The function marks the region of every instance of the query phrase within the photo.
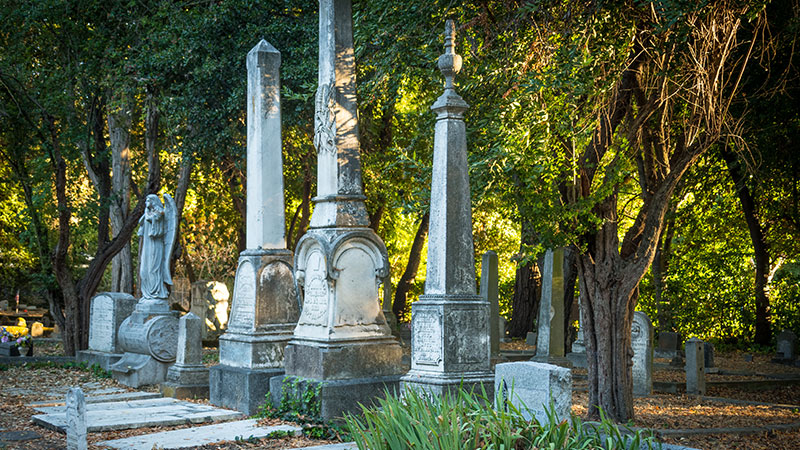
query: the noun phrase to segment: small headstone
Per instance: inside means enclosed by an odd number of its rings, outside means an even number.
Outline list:
[[[631,344],[633,352],[633,363],[632,370],[633,392],[634,396],[648,396],[652,394],[653,382],[652,384],[653,349],[652,343],[653,337],[653,328],[649,318],[644,312],[636,311],[634,314],[631,336]]]
[[[795,333],[789,330],[783,330],[777,337],[777,359],[784,361],[790,361],[795,360],[797,348],[797,337]]]
[[[86,405],[84,395],[80,388],[73,387],[69,389],[66,398],[66,420],[67,450],[87,450]]]
[[[526,344],[530,346],[534,346],[537,344],[537,340],[538,334],[537,332],[527,332],[526,337]]]
[[[564,283],[563,274],[564,248],[553,250],[548,250],[545,255],[542,276],[542,291],[538,317],[538,325],[537,346],[535,360],[545,362],[550,361],[554,358],[565,358],[564,339]]]
[[[1,301],[0,302],[0,310],[4,311],[9,309],[9,304],[8,300],[3,300]]]
[[[704,359],[705,369],[707,370],[715,367],[714,358],[714,345],[709,342],[704,342]]]
[[[704,342],[696,338],[692,338],[686,341],[685,348],[686,362],[685,366],[686,382],[686,393],[692,395],[705,395],[706,388],[705,381],[705,374]]]
[[[117,337],[120,325],[134,310],[137,301],[131,294],[111,292],[100,292],[91,299],[89,336],[88,345],[90,350],[111,353],[119,353]]]
[[[227,287],[224,283],[216,281],[198,281],[192,284],[191,295],[191,303],[190,312],[202,319],[205,325],[203,330],[202,339],[207,340],[217,338],[224,332],[228,322],[228,308],[230,295]]]
[[[188,278],[174,278],[172,288],[168,299],[171,309],[187,312],[191,310],[191,296],[192,284]]]
[[[530,361],[497,364],[495,368],[495,391],[497,399],[507,400],[518,408],[525,418],[529,420],[534,417],[541,423],[546,423],[548,420],[545,408],[550,409],[552,403],[556,417],[560,420],[568,419],[570,415],[572,402],[572,385],[571,370],[558,366]]]
[[[579,327],[577,333],[576,338],[571,347],[571,351],[567,355],[568,360],[570,361],[573,367],[580,368],[586,368],[588,364],[584,339],[584,332],[581,318],[580,317],[580,306],[581,301],[579,296],[577,304],[579,323]]]
[[[658,342],[655,351],[655,357],[658,358],[669,359],[671,360],[678,356],[678,352],[680,348],[681,337],[679,333],[673,332],[660,332],[658,335]]]
[[[743,358],[745,362],[753,362],[753,355],[748,353],[743,355]]]
[[[491,354],[495,356],[499,355],[500,329],[499,298],[498,281],[498,259],[497,254],[493,251],[487,251],[482,258],[481,271],[480,296],[488,300],[490,307],[490,328]]]
[[[190,312],[179,319],[178,346],[175,364],[168,369],[166,377],[166,382],[161,385],[161,391],[163,395],[177,398],[207,398],[209,389],[209,369],[202,364],[202,332],[204,325],[199,317]]]

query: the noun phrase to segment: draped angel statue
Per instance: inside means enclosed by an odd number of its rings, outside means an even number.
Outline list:
[[[169,295],[168,285],[172,285],[170,270],[170,258],[175,238],[177,216],[177,212],[174,200],[169,194],[164,194],[164,203],[163,206],[157,195],[151,194],[146,197],[145,211],[139,222],[140,226],[138,232],[140,239],[139,253],[140,257],[139,274],[142,299],[167,299]]]

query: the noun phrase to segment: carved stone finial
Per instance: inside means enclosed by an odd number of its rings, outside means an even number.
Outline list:
[[[462,65],[462,60],[461,56],[455,53],[455,28],[453,20],[447,19],[445,29],[445,46],[444,53],[438,59],[438,67],[445,77],[445,90],[453,90],[453,82],[455,77],[461,69]]]

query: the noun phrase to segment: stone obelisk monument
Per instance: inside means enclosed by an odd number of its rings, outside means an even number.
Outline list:
[[[304,386],[319,385],[320,414],[326,419],[339,416],[346,411],[359,411],[358,403],[369,404],[372,397],[399,386],[401,348],[386,322],[379,300],[379,286],[390,270],[385,246],[379,237],[370,229],[362,189],[356,90],[356,78],[352,28],[351,0],[319,0],[319,82],[316,98],[314,142],[317,150],[317,196],[309,230],[297,244],[295,256],[295,276],[303,298],[303,308],[292,340],[286,348],[285,359],[286,378],[304,378]],[[273,402],[277,402],[282,376],[271,379]]]
[[[292,252],[286,248],[283,189],[279,70],[281,61],[280,52],[266,41],[262,40],[247,54],[248,85],[247,108],[247,198],[246,237],[247,249],[240,254],[234,286],[232,308],[227,332],[219,338],[220,364],[210,370],[210,402],[216,405],[233,408],[252,415],[264,401],[269,388],[269,378],[283,374],[284,350],[299,316],[299,307],[292,271]]]
[[[481,383],[490,396],[493,391],[494,376],[490,366],[490,305],[486,298],[476,295],[470,193],[465,126],[463,116],[469,105],[456,93],[453,83],[454,77],[461,69],[462,59],[454,50],[455,31],[453,21],[447,20],[445,35],[445,53],[439,57],[438,66],[445,77],[445,91],[431,108],[436,114],[430,212],[430,223],[425,290],[419,301],[412,305],[412,338],[411,371],[403,377],[403,389],[418,388],[436,394],[460,387],[480,390]]]

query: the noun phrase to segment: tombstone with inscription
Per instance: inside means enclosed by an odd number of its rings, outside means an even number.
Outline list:
[[[631,345],[633,352],[632,379],[633,383],[633,392],[634,396],[648,396],[652,394],[653,384],[652,378],[653,364],[653,329],[652,324],[648,316],[641,311],[634,312],[631,335]]]
[[[445,78],[444,92],[431,108],[436,114],[431,194],[429,239],[425,293],[412,306],[412,334],[411,369],[403,378],[403,389],[420,389],[437,394],[460,388],[480,391],[484,388],[491,398],[494,387],[494,377],[491,371],[490,306],[488,299],[475,294],[475,283],[471,208],[464,115],[469,105],[455,92],[454,79],[462,67],[462,57],[455,53],[455,28],[452,20],[447,20],[445,32],[445,53],[439,57],[438,65]]]
[[[538,329],[536,354],[532,360],[569,367],[571,362],[565,357],[564,338],[565,334],[564,323],[564,279],[563,275],[564,249],[560,248],[555,250],[549,250],[545,253],[542,275],[542,291],[538,317]]]
[[[777,335],[777,360],[781,362],[788,362],[793,361],[796,357],[798,339],[795,333],[789,330],[784,330]]]
[[[655,349],[655,357],[658,358],[668,359],[672,360],[680,355],[680,351],[681,337],[680,333],[674,332],[660,332],[658,335],[658,344]]]
[[[172,282],[170,270],[170,258],[176,235],[177,211],[173,198],[168,194],[164,194],[164,205],[154,193],[147,196],[145,212],[140,220],[138,235],[141,237],[139,247],[139,283],[142,294],[130,316],[123,321],[119,328],[117,339],[120,349],[124,351],[123,357],[109,367],[113,377],[120,383],[136,388],[144,385],[157,384],[165,380],[167,369],[175,360],[177,348],[178,312],[170,310],[170,306],[167,300]]]
[[[286,377],[273,377],[270,383],[274,402],[279,401],[283,381],[305,379],[308,385],[319,387],[320,415],[328,420],[345,412],[360,411],[359,403],[370,404],[373,398],[398,386],[402,351],[385,318],[379,300],[379,289],[390,270],[385,245],[370,227],[362,190],[355,65],[352,26],[352,6],[350,0],[319,0],[319,83],[316,95],[314,144],[317,150],[317,195],[309,229],[295,247],[295,276],[303,297],[303,307],[291,341],[286,347],[285,360]]]
[[[558,421],[569,420],[572,403],[572,374],[570,369],[554,365],[529,361],[497,364],[495,368],[495,383],[496,401],[506,401],[516,406],[527,420],[535,418],[540,423],[547,423],[549,419],[547,413],[552,403],[552,410]],[[498,409],[502,405],[495,405]]]
[[[87,350],[78,351],[76,356],[79,362],[86,362],[89,367],[96,364],[106,370],[123,356],[117,338],[119,327],[126,318],[130,316],[134,309],[137,301],[132,295],[126,293],[108,292],[100,292],[91,299],[90,306],[89,337]]]
[[[284,374],[284,351],[299,316],[299,309],[292,265],[292,252],[286,248],[280,98],[280,75],[281,53],[263,38],[247,55],[247,216],[246,239],[247,249],[240,254],[234,285],[232,305],[227,330],[219,339],[219,365],[212,367],[210,374],[210,400],[212,404],[233,408],[251,415],[266,401],[270,378]]]
[[[86,405],[84,395],[81,389],[77,387],[73,387],[68,390],[66,397],[66,434],[67,450],[86,450],[88,446],[87,441],[86,410]]]
[[[179,321],[178,346],[175,364],[168,369],[166,382],[161,384],[161,393],[165,396],[177,398],[207,398],[209,390],[209,369],[204,366],[202,360],[202,332],[205,325],[201,318],[190,312],[183,316]]]
[[[192,284],[190,312],[203,320],[204,326],[202,330],[202,340],[213,340],[219,337],[224,331],[227,325],[228,319],[229,293],[227,286],[224,283],[216,281],[198,281]]]

